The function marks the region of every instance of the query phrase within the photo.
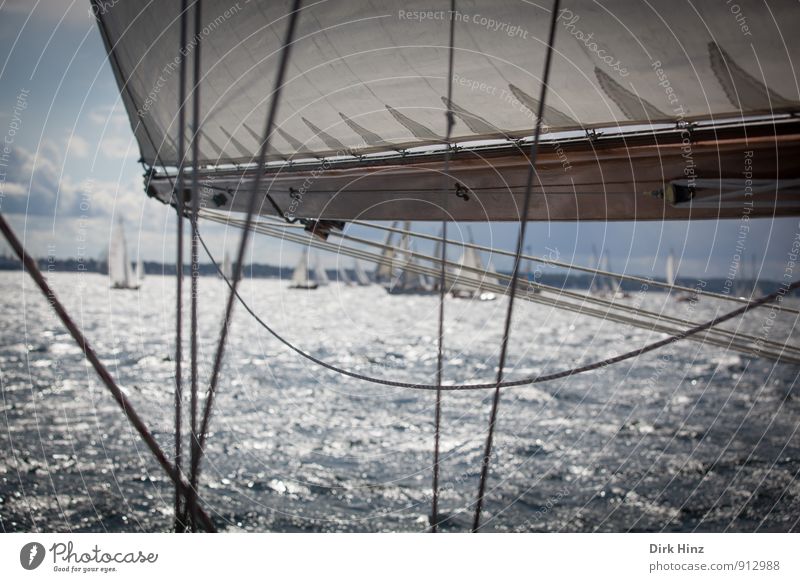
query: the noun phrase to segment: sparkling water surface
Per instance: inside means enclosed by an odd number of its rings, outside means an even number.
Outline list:
[[[736,354],[723,348],[685,341],[597,372],[503,391],[484,515],[486,531],[800,531],[800,414],[799,367]],[[435,393],[381,386],[341,376],[312,364],[281,345],[237,304],[202,471],[200,499],[222,531],[425,531],[430,510]],[[18,271],[0,273],[0,379],[2,386],[0,445],[0,525],[4,531],[168,531],[172,525],[173,488],[28,276]],[[389,296],[381,287],[348,287],[335,283],[314,291],[289,290],[287,281],[258,279],[242,281],[242,296],[278,332],[314,356],[359,373],[411,382],[435,381],[438,296]],[[47,278],[165,450],[173,452],[174,328],[175,278],[149,276],[138,291],[109,290],[107,277],[96,274],[53,273]],[[511,339],[509,378],[556,371],[642,346],[665,336],[531,303],[518,302]],[[441,511],[444,531],[464,531],[470,527],[492,391],[444,393],[442,415]],[[493,381],[507,300],[488,302],[447,299],[445,378],[451,383]],[[205,392],[227,290],[221,279],[200,278],[200,387]],[[798,344],[796,316],[781,313],[765,327],[770,311],[762,309],[726,326]],[[640,301],[645,308],[702,321],[734,306],[705,299],[693,306],[650,292]]]

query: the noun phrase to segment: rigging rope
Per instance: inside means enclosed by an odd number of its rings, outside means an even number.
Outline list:
[[[696,325],[694,321],[649,310],[621,302],[600,298],[590,293],[586,294],[522,278],[521,281],[535,291],[548,291],[559,297],[574,299],[582,303],[588,303],[615,309],[639,317],[650,318],[655,321],[690,327]],[[790,357],[800,364],[800,348],[796,348],[761,338],[739,331],[730,331],[723,328],[709,331],[722,340],[732,340],[742,339],[760,343],[789,353],[786,359]],[[491,283],[490,278],[486,271],[480,268],[447,261],[445,266],[456,268],[457,273],[449,275],[464,284],[474,283],[467,277],[465,281],[459,278],[460,273],[466,271],[482,277],[478,285],[473,285],[478,289],[507,293],[508,288]],[[284,232],[282,223],[267,225],[261,222],[254,222],[252,229],[259,233],[304,244],[308,241]],[[332,231],[329,236],[385,250],[394,248],[371,240]],[[242,226],[241,222],[224,214],[212,211],[204,211],[201,216],[226,225]],[[435,264],[441,264],[441,258],[423,254],[409,249],[405,252],[408,256]],[[431,269],[418,265],[412,265],[408,269],[426,275],[439,277],[439,273],[430,273]],[[367,256],[364,251],[351,251],[346,247],[339,245],[335,250],[344,254]],[[511,276],[504,273],[494,273],[490,277],[510,282]],[[311,244],[318,247],[330,249],[329,244],[311,238]],[[365,257],[374,263],[377,256]],[[698,293],[693,293],[691,298],[699,297]],[[739,303],[746,303],[750,300],[742,299]],[[788,313],[794,311],[783,309]],[[276,230],[279,225],[282,229]]]
[[[117,70],[122,70],[115,48],[111,43],[105,23],[104,16],[106,11],[99,6],[99,0],[92,0],[96,17],[101,35],[106,45],[109,56]],[[180,489],[184,496],[187,505],[184,509],[184,516],[182,520],[185,527],[186,521],[186,515],[189,503],[195,509],[208,531],[216,531],[211,521],[198,505],[197,499],[191,495],[191,488],[182,482],[182,473],[178,472],[177,476],[181,481]],[[155,158],[164,171],[173,187],[172,179],[170,178],[158,148],[143,118],[140,118],[138,122],[142,126],[146,138],[153,150]],[[129,99],[135,103],[130,84],[125,83],[123,88]],[[97,373],[102,377],[101,371],[95,366]],[[152,173],[148,173],[148,180],[152,178]],[[182,16],[187,11],[183,10]],[[98,359],[98,365],[102,365]]]
[[[175,358],[174,427],[175,468],[180,474],[182,470],[182,373],[183,283],[183,256],[184,234],[183,166],[185,159],[185,113],[186,91],[186,59],[181,59],[179,70],[178,151],[179,163],[177,177],[176,210],[177,219],[176,264],[176,335]],[[182,508],[180,491],[176,486],[174,504],[174,528],[176,532],[185,530],[184,510]],[[181,0],[180,41],[181,53],[186,48],[188,29],[186,13],[188,9],[188,0]]]
[[[439,519],[438,513],[440,450],[441,409],[444,341],[444,312],[446,285],[447,214],[446,207],[442,223],[441,248],[441,267],[439,277],[438,345],[436,382],[437,386],[435,408],[434,453],[432,494],[432,508],[430,522],[432,534],[437,532]],[[448,65],[448,81],[446,111],[446,139],[447,149],[445,153],[443,165],[443,173],[444,193],[448,191],[447,187],[451,152],[451,145],[452,129],[455,123],[452,108],[452,97],[454,66],[454,41],[456,12],[455,7],[455,0],[450,0],[450,14]],[[444,196],[446,206],[449,197]]]
[[[554,296],[536,292],[536,288],[529,289],[527,293],[521,296],[525,300],[576,313],[641,328],[651,332],[659,332],[672,335],[683,330],[678,326],[682,321],[690,328],[698,323],[640,309],[621,303],[596,298],[556,288],[541,287],[544,290],[551,290]],[[721,328],[710,329],[703,337],[690,337],[692,341],[707,343],[758,357],[763,357],[784,363],[800,364],[800,348]],[[384,267],[392,265],[391,260],[373,253],[323,241],[316,238],[273,229],[256,221],[252,227],[255,232],[297,243],[369,261]],[[449,275],[461,284],[481,290],[505,294],[509,289],[497,283],[475,280],[468,277],[464,278],[455,273]],[[412,262],[405,265],[405,270],[432,277],[438,277],[438,271]],[[210,220],[228,224],[237,224],[235,220],[222,220],[213,215],[206,215]],[[585,306],[587,302],[606,306],[606,311]],[[561,296],[574,297],[581,300],[580,304],[564,301]],[[758,348],[742,343],[740,339],[751,340]],[[612,310],[627,311],[630,315],[616,313]],[[435,258],[422,255],[426,260],[437,261]],[[772,346],[779,351],[763,348]],[[370,244],[379,245],[369,240]]]
[[[271,100],[265,124],[257,166],[257,171],[249,197],[245,224],[240,241],[233,273],[234,279],[228,296],[209,385],[207,392],[198,440],[197,457],[192,459],[191,474],[193,483],[197,482],[202,454],[205,442],[216,389],[224,355],[225,345],[232,315],[233,305],[241,275],[251,225],[256,209],[256,205],[266,162],[267,154],[276,120],[279,103],[290,55],[301,4],[301,0],[294,0],[290,11],[279,63],[275,77]]]
[[[613,272],[602,269],[573,264],[555,259],[523,254],[520,258],[542,264],[560,267],[587,273],[597,276],[609,277],[623,281],[634,282],[644,285],[657,287],[673,291],[679,291],[703,297],[708,297],[738,303],[747,303],[750,299],[710,291],[700,288],[694,288],[639,276]],[[427,240],[438,241],[439,237],[421,233],[359,220],[352,220],[350,224],[367,227],[373,229],[404,234]],[[448,243],[498,255],[515,257],[513,252],[493,248],[471,242],[448,240]],[[775,306],[780,310],[787,313],[800,314],[800,310],[789,306]],[[263,216],[264,219],[275,220],[270,216]]]
[[[622,354],[580,366],[548,374],[526,377],[521,379],[499,383],[500,388],[506,388],[548,382],[601,368],[639,356],[692,336],[732,319],[760,306],[775,300],[800,286],[800,279],[735,310],[661,340]],[[490,389],[498,386],[496,382],[487,383],[443,385],[403,382],[372,377],[338,367],[328,363],[304,351],[283,337],[261,318],[244,299],[237,290],[234,291],[236,298],[242,306],[268,333],[285,346],[307,360],[338,374],[379,385],[420,390],[432,390],[457,391]],[[227,278],[206,244],[201,234],[199,238],[200,243],[220,276],[232,290],[234,284]]]
[[[671,291],[678,291],[702,297],[707,297],[742,304],[749,302],[749,298],[709,291],[699,287],[694,288],[645,277],[609,271],[603,269],[583,266],[554,259],[526,254],[522,254],[520,258],[545,265],[554,266],[620,280],[638,283],[652,287],[657,287]],[[393,233],[407,235],[425,240],[440,242],[441,237],[415,231],[358,220],[351,220],[350,224]],[[446,243],[466,248],[470,248],[496,255],[514,257],[515,253],[501,249],[489,247],[471,242],[448,239]],[[275,222],[275,226],[286,228],[294,226],[268,215],[261,215],[262,219]],[[800,309],[776,304],[775,308],[786,313],[800,314]],[[213,214],[226,217],[226,221],[235,222],[225,214],[206,210],[207,216]],[[329,233],[340,238],[354,238],[337,232]],[[298,225],[294,228],[303,228]],[[501,273],[497,274],[502,277]]]
[[[482,460],[478,494],[473,522],[472,531],[477,532],[480,526],[480,521],[489,467],[500,396],[500,387],[503,377],[517,287],[517,282],[527,226],[532,189],[536,174],[535,169],[541,132],[551,64],[558,12],[560,0],[554,0],[552,10],[539,102],[533,142],[531,148],[528,173],[523,206],[523,212],[520,223],[512,277],[498,367],[496,386],[493,397],[486,443]]]
[[[42,274],[35,260],[30,256],[6,221],[4,216],[0,212],[0,230],[30,275],[96,372],[133,427],[145,443],[163,470],[184,495],[188,497],[190,488],[181,475],[169,461],[165,452],[161,449],[152,433],[135,410],[132,404],[119,387],[108,370],[103,364],[81,330],[74,322]],[[202,508],[197,506],[196,513],[204,528],[210,532],[216,531],[212,521]]]
[[[191,325],[190,329],[191,337],[190,349],[191,369],[191,396],[190,400],[191,428],[191,438],[190,481],[192,500],[188,507],[193,510],[195,506],[193,502],[197,494],[197,475],[194,469],[199,455],[198,428],[197,424],[198,416],[198,299],[199,261],[198,235],[199,193],[199,179],[197,170],[199,166],[200,114],[201,41],[201,0],[194,0],[194,37],[196,41],[193,56],[192,121],[193,126],[192,153],[191,212],[190,222],[191,226],[191,291],[190,295],[191,307]],[[190,520],[192,531],[196,531],[196,520],[194,514],[190,512]]]

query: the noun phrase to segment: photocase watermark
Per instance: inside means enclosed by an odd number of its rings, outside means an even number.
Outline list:
[[[570,494],[570,490],[566,485],[553,494],[548,496],[544,503],[523,523],[519,525],[516,529],[517,532],[526,532],[531,530],[534,525],[537,518],[541,519],[551,511],[555,507],[556,507],[563,498]]]
[[[33,570],[41,566],[49,553],[52,560],[52,568],[54,572],[74,573],[108,573],[118,571],[118,565],[153,564],[157,562],[160,554],[141,550],[131,551],[106,551],[96,544],[87,551],[78,550],[72,541],[54,543],[48,550],[40,542],[28,542],[21,548],[19,557],[21,566],[26,570]]]
[[[459,22],[470,23],[475,24],[493,32],[499,32],[511,38],[520,38],[526,40],[529,38],[529,31],[518,25],[504,21],[495,19],[478,13],[472,14],[458,11],[452,12],[448,10],[409,10],[399,9],[398,14],[398,20],[406,20],[414,22],[437,21],[441,21],[448,22],[452,20]]]
[[[0,149],[0,211],[2,208],[2,204],[5,197],[5,187],[7,179],[7,168],[9,167],[12,148],[17,134],[22,127],[22,115],[28,106],[29,89],[21,88],[17,95],[15,104],[12,109],[11,118]]]
[[[671,82],[667,73],[660,60],[656,59],[651,62],[651,68],[656,77],[658,85],[664,89],[666,100],[672,108],[673,115],[677,125],[680,129],[681,145],[681,154],[684,160],[684,168],[683,173],[688,181],[687,187],[694,188],[696,184],[696,165],[694,160],[692,144],[692,126],[685,121],[688,111],[680,101],[678,95],[672,86]]]
[[[348,148],[344,151],[340,150],[336,152],[334,156],[322,158],[314,169],[310,171],[299,188],[293,188],[289,191],[291,200],[289,205],[283,212],[283,217],[288,220],[294,220],[299,209],[302,205],[306,194],[321,175],[331,168],[334,158],[348,156],[359,157],[361,153],[368,145],[365,142]]]
[[[752,36],[752,33],[748,24],[747,19],[740,5],[732,0],[724,0],[741,31],[744,36]]]
[[[552,264],[552,261],[558,261],[560,257],[560,253],[558,248],[551,248],[546,246],[545,249],[547,251],[544,263],[540,262],[536,262],[536,265],[532,273],[528,274],[527,285],[527,291],[530,293],[535,293],[538,288],[538,284],[544,272],[544,268],[555,269],[555,265]]]
[[[89,9],[89,15],[97,18],[106,14],[116,5],[122,1],[120,0],[101,0],[92,3]]]
[[[88,178],[84,183],[80,193],[79,206],[79,215],[77,221],[77,244],[76,251],[77,269],[78,273],[83,274],[87,271],[86,263],[87,259],[87,244],[89,228],[88,219],[92,206],[91,202],[94,194],[95,184],[93,178]],[[82,288],[85,284],[82,277],[78,284]]]
[[[745,251],[747,239],[750,231],[750,215],[752,212],[754,204],[752,199],[753,195],[753,185],[752,181],[753,173],[753,157],[754,153],[751,149],[744,152],[745,156],[743,170],[742,174],[744,178],[744,192],[745,200],[743,201],[742,212],[739,223],[734,251],[724,283],[722,293],[728,295],[732,294],[734,289],[734,284],[741,269],[743,255]]]
[[[26,570],[34,570],[42,564],[46,554],[44,546],[37,542],[30,542],[23,546],[20,552],[20,565]]]
[[[605,49],[601,47],[593,32],[586,32],[577,26],[581,16],[573,13],[570,9],[565,8],[560,10],[558,17],[558,21],[563,25],[566,31],[583,45],[588,50],[596,56],[603,63],[622,77],[627,77],[630,73],[617,57],[610,53]]]
[[[453,78],[453,83],[466,88],[472,91],[478,91],[496,97],[506,105],[514,109],[531,120],[531,124],[535,124],[537,112],[532,111],[521,101],[515,96],[510,87],[506,88],[499,87],[479,80],[473,79],[454,73]],[[551,138],[545,142],[548,147],[552,148],[559,160],[565,172],[570,170],[572,166],[560,141],[556,138]],[[545,135],[550,134],[550,128],[544,123],[541,128],[541,135]]]
[[[785,265],[781,283],[778,289],[778,295],[774,303],[770,304],[768,313],[762,323],[760,332],[755,344],[755,352],[759,354],[764,344],[769,338],[771,334],[776,320],[780,311],[779,307],[782,303],[784,298],[787,294],[792,283],[796,278],[795,272],[800,264],[800,223],[798,223],[796,232],[787,252]]]

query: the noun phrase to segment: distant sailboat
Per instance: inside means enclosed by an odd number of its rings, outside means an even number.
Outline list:
[[[391,294],[431,294],[437,292],[428,282],[424,276],[409,269],[412,266],[416,263],[411,253],[411,243],[409,235],[405,234],[401,237],[400,247],[397,252],[392,254],[395,260],[394,266],[398,269],[392,275],[391,283],[385,288]],[[405,230],[410,230],[410,222],[406,222],[404,226]]]
[[[675,267],[675,262],[674,253],[671,248],[666,264],[666,282],[671,286],[675,285],[676,276]]]
[[[137,259],[136,271],[136,275],[139,285],[141,285],[145,278],[145,271],[143,261],[140,254]]]
[[[592,294],[601,296],[605,295],[606,289],[606,280],[605,276],[595,273],[592,279],[590,290]],[[593,261],[594,267],[599,270],[603,270],[603,264],[602,264],[595,245],[592,245]]]
[[[317,289],[319,286],[328,284],[329,280],[325,271],[321,266],[320,260],[316,259],[313,268],[309,269],[309,258],[308,251],[303,251],[293,273],[291,283],[290,289]]]
[[[395,267],[395,251],[391,246],[395,232],[389,231],[384,242],[383,250],[380,257],[384,260],[376,268],[374,274],[376,283],[391,283]],[[396,229],[400,223],[394,222],[391,228]]]
[[[122,220],[120,219],[117,227],[113,232],[109,251],[108,266],[109,277],[112,289],[138,289],[139,283],[135,275],[130,261],[128,256]]]
[[[677,280],[677,263],[674,255],[674,251],[670,248],[670,252],[667,258],[666,267],[666,281],[669,285],[674,286]],[[676,292],[670,289],[669,292],[675,301],[682,302],[690,301],[692,298],[689,294],[685,293]]]
[[[223,258],[221,269],[222,276],[229,281],[231,281],[233,277],[233,272],[232,265],[230,259],[229,254],[226,252]]]
[[[495,293],[481,292],[480,285],[485,282],[497,283],[497,280],[491,275],[494,271],[491,265],[485,270],[479,252],[471,247],[465,247],[459,262],[459,267],[456,273],[458,279],[454,284],[451,290],[453,297],[459,298],[478,299],[484,301],[497,299]],[[471,231],[470,229],[470,244],[474,244]],[[472,283],[471,285],[464,284],[465,281]]]
[[[368,276],[360,262],[357,259],[354,263],[354,268],[356,283],[360,286],[367,286],[371,284]]]
[[[295,289],[315,289],[319,286],[314,279],[309,277],[308,268],[308,252],[304,251],[301,255],[292,275],[291,284],[290,288]]]
[[[628,298],[630,295],[622,289],[622,282],[618,280],[614,280],[610,278],[606,278],[609,296],[613,299]],[[604,254],[604,270],[608,272],[613,272],[610,262],[610,255],[607,249]]]
[[[345,284],[347,286],[352,286],[355,284],[343,266],[340,266],[337,272],[337,280],[341,283]]]
[[[326,271],[322,265],[321,261],[317,255],[315,255],[314,277],[317,285],[321,286],[329,284],[329,279]]]

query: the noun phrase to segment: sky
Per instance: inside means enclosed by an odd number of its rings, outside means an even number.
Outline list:
[[[34,256],[102,258],[107,252],[113,225],[122,217],[132,260],[170,262],[175,260],[175,211],[143,194],[143,169],[137,162],[139,154],[95,21],[89,15],[89,0],[62,1],[52,0],[0,0],[0,133],[11,139],[9,159],[1,183],[0,207]],[[533,253],[593,267],[595,252],[608,251],[614,270],[663,277],[667,257],[672,250],[678,260],[680,278],[725,277],[737,253],[738,221],[660,223],[530,223],[526,245]],[[799,227],[796,219],[752,220],[743,255],[747,268],[743,277],[752,278],[751,265],[754,256],[759,279],[781,279],[786,263],[786,254]],[[251,262],[293,265],[299,254],[298,247],[257,236],[248,255]],[[470,228],[476,242],[513,251],[515,247],[517,224],[475,224]],[[216,225],[204,225],[202,229],[215,255],[234,252],[239,232]],[[438,232],[439,225],[416,223],[414,228],[431,233]],[[492,262],[500,269],[509,269],[509,260],[495,257]],[[329,268],[338,262],[334,255],[322,258]],[[0,242],[0,252],[9,254],[8,246]],[[350,259],[342,259],[342,265],[351,266]],[[360,235],[366,231],[355,229],[351,232]],[[418,250],[429,251],[423,244]]]

